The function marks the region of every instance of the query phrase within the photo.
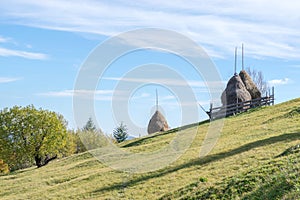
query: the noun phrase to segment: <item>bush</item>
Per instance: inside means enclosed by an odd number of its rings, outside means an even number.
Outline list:
[[[4,162],[1,158],[0,161],[0,174],[5,174],[9,173],[9,169],[8,164],[4,163]]]

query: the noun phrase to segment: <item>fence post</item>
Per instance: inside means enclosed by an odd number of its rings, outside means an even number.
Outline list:
[[[210,114],[209,118],[210,116],[210,121],[212,121],[212,115],[213,107],[213,103],[211,101],[210,106]]]
[[[272,105],[274,105],[274,85],[272,88]]]

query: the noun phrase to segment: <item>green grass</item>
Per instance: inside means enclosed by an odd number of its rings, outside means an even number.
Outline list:
[[[297,151],[297,155],[290,155],[285,157],[281,157],[265,163],[260,166],[247,171],[230,177],[225,178],[221,181],[211,186],[206,185],[207,179],[200,178],[199,180],[188,185],[181,189],[165,196],[160,199],[228,199],[300,199],[300,181],[299,177],[300,169],[300,156]]]
[[[43,168],[30,168],[14,172],[4,176],[0,176],[0,199],[298,199],[300,191],[299,172],[300,165],[299,160],[299,150],[277,157],[290,147],[300,143],[300,98],[291,101],[273,106],[262,108],[225,119],[222,134],[214,148],[205,158],[199,158],[200,147],[209,126],[209,122],[190,125],[182,128],[184,132],[197,131],[196,137],[188,150],[174,163],[158,171],[140,174],[131,174],[114,170],[102,164],[92,156],[88,152],[53,161]],[[145,152],[158,150],[167,144],[175,137],[176,132],[171,131],[129,141],[119,144],[124,150],[134,152]]]

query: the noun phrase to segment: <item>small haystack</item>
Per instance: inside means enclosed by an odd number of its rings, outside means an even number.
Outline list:
[[[152,117],[149,122],[148,127],[148,134],[151,134],[156,132],[165,131],[169,130],[169,127],[167,121],[163,115],[157,110]]]
[[[249,75],[245,70],[241,70],[243,71],[240,71],[239,75],[244,84],[246,88],[250,94],[252,99],[262,98],[261,97],[261,93]]]
[[[246,88],[242,80],[238,74],[235,74],[228,82],[225,90],[222,94],[221,98],[222,102],[223,105],[227,105],[234,104],[238,102],[248,101],[251,100],[251,96],[247,89]]]

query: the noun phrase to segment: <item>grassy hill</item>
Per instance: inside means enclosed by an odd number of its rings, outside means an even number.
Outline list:
[[[87,152],[51,162],[47,166],[40,168],[30,168],[14,172],[8,175],[0,176],[0,199],[130,199],[277,199],[300,199],[300,181],[299,177],[300,155],[296,150],[289,154],[277,157],[288,148],[300,143],[300,99],[295,99],[275,106],[256,109],[243,114],[225,119],[223,131],[214,149],[204,158],[199,158],[200,147],[209,126],[209,122],[187,126],[185,132],[197,130],[197,135],[190,148],[174,163],[158,171],[140,174],[131,174],[114,170],[102,164]],[[162,147],[170,142],[174,137],[176,133],[170,131],[166,133],[162,133],[128,141],[121,144],[122,148],[132,152],[153,151]]]

